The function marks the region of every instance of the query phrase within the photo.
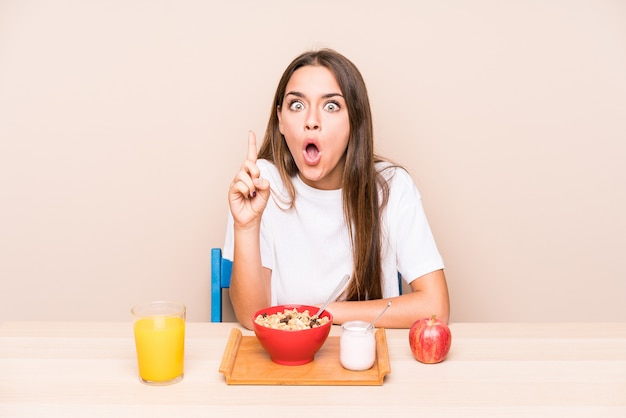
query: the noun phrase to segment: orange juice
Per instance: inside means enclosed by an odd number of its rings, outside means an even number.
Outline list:
[[[183,318],[175,317],[158,316],[139,319],[135,322],[134,329],[139,371],[140,378],[147,382],[160,382],[167,383],[183,376],[184,350],[184,339],[185,323]]]

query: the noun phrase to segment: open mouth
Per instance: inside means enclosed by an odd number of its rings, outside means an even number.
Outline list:
[[[319,155],[319,151],[318,147],[314,144],[313,145],[312,143],[307,145],[305,150],[305,154],[308,160],[312,161],[316,160]]]
[[[303,150],[303,154],[304,158],[306,164],[310,165],[314,165],[318,164],[321,158],[321,152],[317,144],[311,142],[307,144]]]

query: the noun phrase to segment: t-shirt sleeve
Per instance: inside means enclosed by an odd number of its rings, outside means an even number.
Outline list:
[[[234,220],[231,212],[228,209],[225,238],[224,244],[222,250],[222,257],[232,261],[234,252]]]
[[[261,222],[260,241],[260,245],[262,265],[267,268],[273,269],[272,237],[269,232],[267,216],[263,216]],[[234,251],[234,219],[229,207],[228,212],[224,245],[222,249],[223,257],[233,261]],[[276,173],[269,171],[272,165],[264,160],[258,160],[257,163],[260,169],[262,177],[271,178],[272,183],[278,182],[279,178]],[[267,211],[271,205],[269,201]]]
[[[426,217],[420,194],[415,184],[407,172],[403,169],[396,169],[391,183],[388,207],[388,221],[392,237],[395,237],[396,254],[398,270],[405,281],[409,283],[426,274],[444,268],[444,264]]]
[[[273,255],[271,251],[271,236],[268,234],[265,219],[262,219],[260,238],[260,244],[262,265],[267,268],[273,269]],[[222,249],[222,257],[233,261],[234,249],[234,220],[232,214],[229,209],[227,218],[226,231],[224,245]]]

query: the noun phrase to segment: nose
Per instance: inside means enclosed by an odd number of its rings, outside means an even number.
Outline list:
[[[316,108],[311,108],[307,114],[307,117],[305,121],[305,129],[308,130],[318,130],[320,129],[320,125],[319,116],[317,110],[314,109]]]

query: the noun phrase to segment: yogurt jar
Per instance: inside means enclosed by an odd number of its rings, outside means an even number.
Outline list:
[[[357,371],[369,370],[373,366],[376,356],[375,328],[368,329],[370,323],[363,321],[349,321],[342,324],[342,332],[340,338],[340,363],[345,369]]]

